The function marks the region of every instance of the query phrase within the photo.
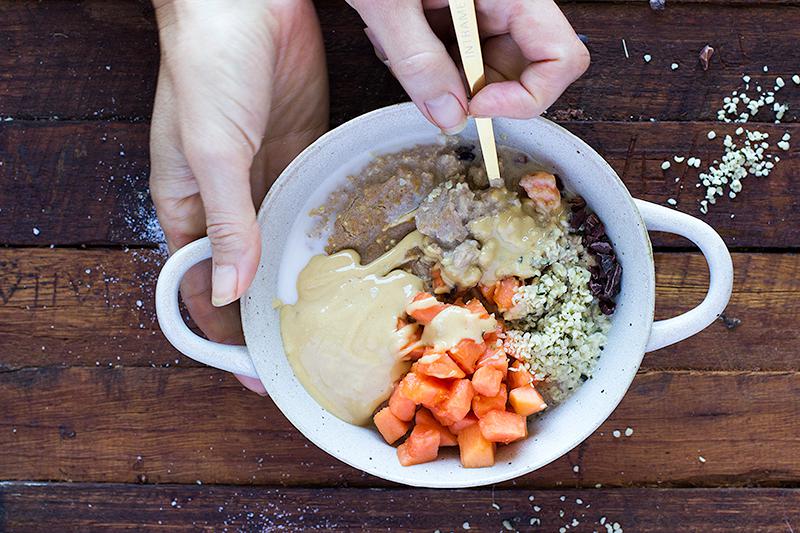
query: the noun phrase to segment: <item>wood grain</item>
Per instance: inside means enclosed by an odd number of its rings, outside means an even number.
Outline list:
[[[520,531],[555,531],[569,523],[571,532],[605,531],[604,524],[617,522],[624,531],[648,532],[701,531],[708,533],[726,533],[730,531],[788,532],[800,522],[800,491],[796,489],[628,489],[544,491],[506,490],[476,490],[444,491],[410,489],[308,489],[189,486],[174,485],[140,486],[112,484],[46,484],[4,483],[0,485],[0,526],[9,531],[115,531],[133,529],[158,530],[190,527],[195,531],[257,531],[322,529],[326,531],[460,531],[467,522],[471,531],[505,531],[507,526]]]
[[[177,353],[159,331],[155,314],[154,295],[156,277],[164,258],[163,253],[155,250],[77,250],[57,249],[0,249],[0,364],[0,371],[39,366],[174,366],[199,366],[191,360]],[[696,336],[674,346],[646,355],[642,369],[746,370],[800,370],[797,347],[800,341],[796,318],[800,312],[800,256],[792,254],[741,254],[733,254],[736,276],[733,297],[726,313],[743,321],[736,329],[728,329],[719,321]],[[707,267],[699,254],[656,254],[657,280],[657,319],[674,316],[701,302],[708,284]]]
[[[50,368],[0,372],[0,402],[5,412],[0,424],[0,479],[129,482],[234,484],[326,485],[343,483],[361,486],[379,486],[385,483],[341,464],[308,442],[283,418],[271,401],[244,390],[231,376],[206,368]],[[792,485],[800,480],[800,427],[795,423],[800,415],[800,372],[731,373],[649,372],[639,375],[612,417],[576,449],[554,463],[513,483],[517,487],[592,487],[596,484],[621,485],[707,486],[712,485]],[[629,428],[634,428],[633,436],[614,438],[611,431]]]
[[[590,69],[551,110],[574,113],[597,120],[713,120],[721,99],[739,86],[744,71],[760,79],[762,66],[769,62],[769,80],[780,74],[787,80],[796,72],[795,49],[800,33],[797,2],[775,2],[788,5],[770,5],[763,2],[747,2],[743,5],[671,3],[662,13],[650,10],[645,2],[566,3],[561,7],[577,32],[587,35],[593,59]],[[117,0],[84,2],[70,1],[23,2],[6,0],[0,3],[0,39],[6,52],[0,58],[0,115],[18,118],[143,120],[150,116],[158,61],[157,35],[149,3]],[[328,63],[330,67],[334,125],[381,106],[407,100],[403,90],[377,58],[362,31],[364,25],[355,12],[335,0],[317,1],[325,37]],[[710,69],[704,73],[696,55],[708,43],[717,49]],[[800,93],[790,86],[782,94],[793,107],[785,120],[796,120]],[[620,40],[625,37],[631,58],[625,58]],[[641,61],[644,52],[654,57],[650,65]],[[682,67],[672,72],[668,65],[677,61]],[[758,120],[768,120],[763,112]],[[762,32],[769,27],[769,37]]]
[[[90,244],[101,245],[155,245],[163,239],[148,192],[148,125],[101,122],[59,123],[14,121],[0,124],[0,244],[33,246]],[[698,170],[674,163],[668,171],[661,170],[661,162],[675,155],[700,157],[705,165],[722,156],[722,137],[736,128],[700,123],[639,123],[570,121],[562,123],[603,155],[624,181],[634,196],[665,205],[668,198],[676,198],[680,210],[699,217],[699,202],[705,190],[696,188]],[[768,150],[782,158],[767,179],[749,178],[744,182],[744,190],[735,200],[721,199],[704,218],[720,232],[731,247],[797,248],[800,244],[800,183],[795,177],[800,171],[799,149],[779,150],[774,144],[787,131],[795,139],[800,139],[800,125],[759,127],[768,134],[774,145]],[[663,247],[686,246],[688,241],[665,235],[653,234],[654,245]],[[706,138],[711,128],[719,135],[712,142]]]

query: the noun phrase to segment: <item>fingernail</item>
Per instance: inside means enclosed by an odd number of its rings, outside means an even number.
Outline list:
[[[236,267],[232,265],[214,265],[212,277],[212,305],[219,307],[226,305],[234,301],[236,298],[238,275]]]
[[[445,94],[425,102],[425,106],[432,119],[440,128],[444,133],[450,135],[458,133],[463,130],[466,125],[467,118],[465,110],[457,98],[451,93],[445,93]]]
[[[383,62],[388,65],[388,57],[380,44],[375,36],[369,28],[365,26],[364,31],[374,48],[375,53],[378,58]]]

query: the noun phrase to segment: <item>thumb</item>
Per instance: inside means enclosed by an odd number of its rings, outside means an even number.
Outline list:
[[[448,135],[460,132],[466,124],[467,117],[466,90],[455,64],[443,44],[437,37],[426,20],[421,2],[394,2],[371,0],[351,1],[368,26],[366,32],[376,49],[385,53],[389,68],[426,118]]]
[[[252,282],[260,259],[261,247],[260,234],[250,188],[249,172],[251,159],[242,153],[220,153],[212,154],[187,150],[187,158],[198,183],[205,211],[207,234],[212,244],[212,305],[220,307],[228,304],[239,298]]]

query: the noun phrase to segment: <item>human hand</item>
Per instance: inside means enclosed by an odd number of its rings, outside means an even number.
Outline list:
[[[347,0],[359,13],[367,26],[365,30],[378,55],[387,65],[423,114],[447,134],[457,133],[465,126],[467,115],[486,117],[532,118],[542,113],[589,67],[589,53],[553,0],[476,0],[476,9],[488,84],[468,102],[464,83],[453,58],[458,56],[447,0]]]
[[[252,282],[260,259],[261,245],[255,207],[260,204],[272,182],[294,157],[328,128],[328,86],[321,32],[311,0],[254,0],[241,2],[177,0],[154,0],[159,30],[162,57],[151,130],[151,193],[171,252],[207,234],[212,242],[212,265],[200,264],[188,272],[181,284],[182,298],[194,321],[212,341],[233,344],[244,343],[237,304],[232,306]],[[258,380],[237,376],[244,385],[261,394],[266,393]]]

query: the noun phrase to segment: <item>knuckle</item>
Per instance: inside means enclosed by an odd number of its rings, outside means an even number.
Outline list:
[[[241,165],[248,164],[249,155],[247,150],[242,147],[228,141],[227,139],[217,136],[217,139],[199,139],[193,134],[189,134],[184,137],[184,148],[188,159],[205,165],[210,164],[219,164],[239,168]]]
[[[591,60],[591,56],[587,48],[577,37],[575,40],[574,50],[572,53],[573,62],[576,71],[579,75],[584,73],[589,67]]]
[[[414,78],[436,70],[440,63],[441,56],[437,51],[425,50],[426,51],[417,52],[392,62],[392,72],[399,78]]]
[[[241,251],[247,244],[248,236],[252,229],[252,224],[231,220],[215,220],[214,212],[208,214],[207,229],[207,234],[216,252],[224,254],[237,253]]]

